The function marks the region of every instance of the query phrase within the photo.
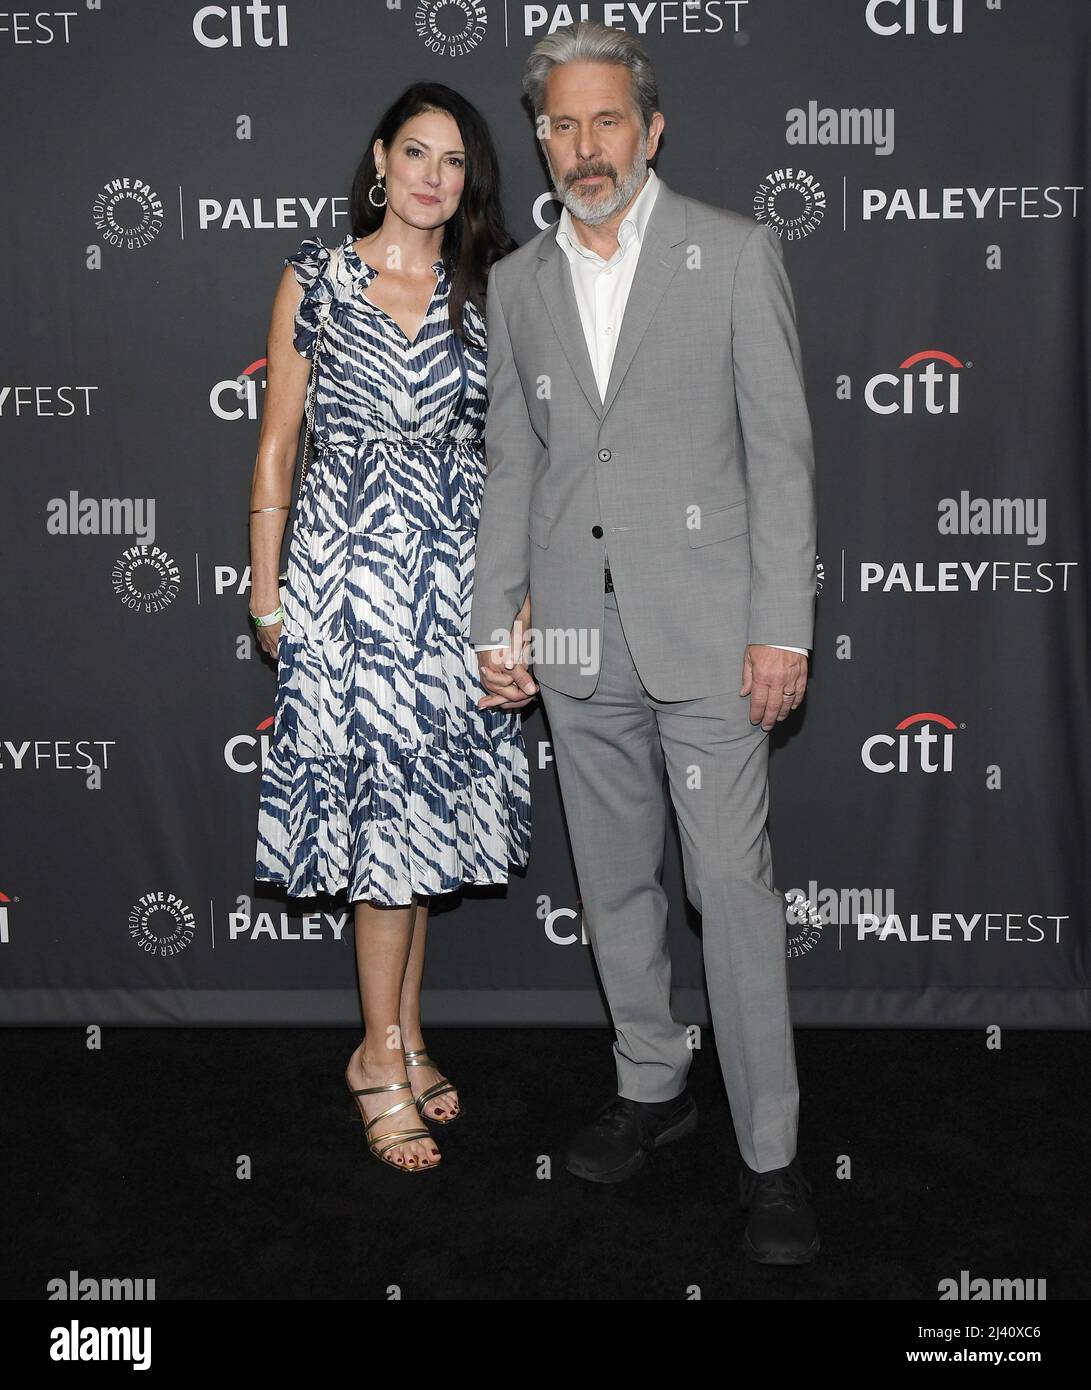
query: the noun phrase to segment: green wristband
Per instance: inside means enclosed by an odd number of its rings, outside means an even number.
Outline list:
[[[283,620],[284,613],[283,606],[279,603],[278,606],[272,613],[262,616],[255,615],[252,611],[248,609],[250,616],[256,627],[262,627],[272,625]],[[278,581],[282,586],[287,580],[287,572],[278,575]]]
[[[256,627],[262,627],[276,624],[283,620],[284,612],[282,605],[278,605],[278,607],[270,614],[262,616],[255,615],[251,611],[250,615]]]

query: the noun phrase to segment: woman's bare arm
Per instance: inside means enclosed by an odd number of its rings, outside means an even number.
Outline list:
[[[303,293],[291,266],[285,266],[274,298],[267,341],[266,387],[249,504],[250,508],[291,506],[295,464],[311,365],[293,346],[295,318]],[[250,514],[251,611],[260,614],[274,611],[279,603],[280,554],[289,511],[280,510]],[[271,655],[275,655],[280,632],[280,623],[257,629],[260,643]]]

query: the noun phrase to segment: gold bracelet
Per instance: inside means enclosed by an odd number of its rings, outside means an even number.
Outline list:
[[[282,510],[290,510],[290,504],[285,506],[277,506],[254,509],[249,510],[251,515],[261,512],[272,512]]]

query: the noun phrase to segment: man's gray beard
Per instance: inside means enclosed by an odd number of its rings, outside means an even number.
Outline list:
[[[566,189],[550,170],[558,196],[573,217],[589,225],[600,225],[606,222],[630,201],[644,179],[648,168],[646,153],[639,151],[627,175],[618,182],[612,195],[600,200],[584,197],[575,191],[575,184]]]

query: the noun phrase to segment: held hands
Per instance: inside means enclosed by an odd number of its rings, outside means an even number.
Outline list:
[[[768,731],[802,703],[807,685],[808,658],[804,655],[763,644],[747,644],[743,661],[743,681],[740,696],[750,695],[750,723],[761,722],[762,729]]]
[[[480,677],[489,694],[478,700],[477,705],[479,709],[494,707],[510,710],[521,709],[529,703],[539,689],[523,660],[526,629],[530,621],[530,597],[529,593],[513,624],[510,646],[501,648],[477,652]]]

